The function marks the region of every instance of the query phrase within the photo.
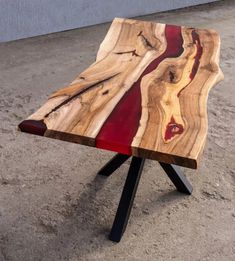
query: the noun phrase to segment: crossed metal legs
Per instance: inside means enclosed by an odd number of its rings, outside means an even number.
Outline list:
[[[125,231],[129,218],[137,189],[142,171],[144,165],[145,159],[133,156],[131,162],[125,183],[119,204],[114,221],[109,237],[110,241],[119,242],[122,236]],[[160,162],[159,162],[161,166],[164,170],[179,192],[191,195],[193,189],[188,180],[181,174],[179,169],[177,166]],[[97,173],[100,175],[109,176],[125,162],[130,156],[125,155],[121,154],[117,154]]]

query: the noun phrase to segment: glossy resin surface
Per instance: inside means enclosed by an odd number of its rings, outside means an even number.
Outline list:
[[[68,86],[53,93],[42,107],[18,126],[21,131],[97,147],[125,154],[139,156],[196,169],[199,157],[203,149],[207,132],[207,123],[206,102],[210,88],[224,77],[219,67],[219,56],[220,40],[218,34],[214,30],[192,28],[126,19],[115,18],[105,38],[101,44],[95,62],[83,72]]]

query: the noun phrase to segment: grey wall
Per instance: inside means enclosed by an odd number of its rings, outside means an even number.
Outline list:
[[[213,2],[213,0],[131,0],[52,0],[0,0],[0,42],[7,41],[34,36],[81,27],[95,24],[110,21],[115,17],[130,17],[168,10],[204,3]]]

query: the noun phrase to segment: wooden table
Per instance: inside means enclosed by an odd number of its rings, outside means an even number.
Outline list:
[[[111,233],[110,239],[118,242],[125,230],[145,159],[157,160],[180,192],[191,194],[192,187],[175,165],[196,169],[205,143],[207,132],[207,109],[206,104],[210,88],[222,79],[223,75],[219,67],[220,38],[214,30],[189,28],[172,25],[126,19],[115,18],[105,38],[101,44],[95,62],[83,72],[69,85],[53,93],[45,104],[18,126],[21,131],[86,145],[117,152],[118,154],[100,170],[99,174],[108,176],[112,173],[125,161],[132,156],[132,160]]]

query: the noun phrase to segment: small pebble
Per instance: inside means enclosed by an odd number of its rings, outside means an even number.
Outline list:
[[[145,209],[141,211],[143,212],[141,213],[148,215],[149,215],[149,211],[146,209]]]

